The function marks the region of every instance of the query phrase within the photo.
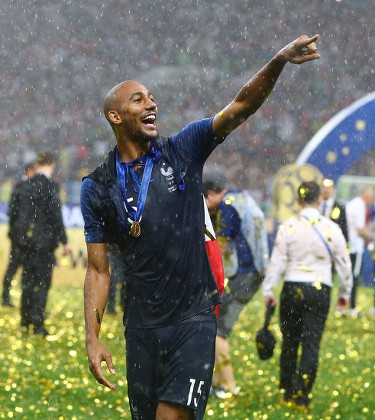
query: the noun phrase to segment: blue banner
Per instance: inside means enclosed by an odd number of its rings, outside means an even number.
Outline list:
[[[313,165],[319,169],[324,177],[331,178],[336,182],[340,176],[346,173],[351,166],[365,153],[370,149],[375,146],[375,91],[365,96],[337,114],[330,120],[318,131],[304,148],[296,161],[297,164],[303,164],[308,163]]]

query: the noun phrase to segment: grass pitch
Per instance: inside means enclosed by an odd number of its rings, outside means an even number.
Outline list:
[[[58,249],[57,254],[58,265],[54,270],[53,281],[48,302],[47,329],[53,334],[45,339],[38,336],[23,334],[19,326],[20,272],[15,278],[12,285],[12,299],[17,308],[0,307],[0,418],[37,419],[130,419],[127,396],[124,343],[121,308],[116,315],[105,315],[101,332],[102,342],[111,350],[117,373],[116,379],[117,390],[111,391],[96,383],[88,369],[84,343],[83,286],[85,271],[85,248],[82,229],[69,229],[68,234],[73,253],[72,258],[64,258]],[[310,413],[298,413],[280,403],[281,396],[278,389],[278,362],[281,338],[277,315],[273,319],[273,330],[278,339],[274,356],[268,361],[258,360],[254,342],[255,333],[261,326],[264,314],[264,308],[259,291],[242,314],[230,338],[235,375],[241,390],[241,395],[224,400],[210,398],[206,412],[206,419],[346,419],[375,419],[375,319],[367,315],[373,303],[374,289],[360,288],[358,300],[361,311],[359,318],[337,317],[334,311],[334,302],[338,294],[336,287],[333,292],[331,309],[321,347],[319,372],[314,389],[313,405]],[[9,243],[6,235],[7,226],[0,225],[0,276],[4,273],[8,261]]]

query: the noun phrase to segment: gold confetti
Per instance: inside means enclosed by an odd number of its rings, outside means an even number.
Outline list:
[[[15,282],[12,298],[18,309],[0,307],[0,400],[6,402],[6,408],[0,404],[0,418],[36,418],[67,419],[112,418],[131,419],[127,391],[124,331],[121,317],[104,317],[101,328],[101,341],[111,351],[116,370],[117,390],[108,390],[96,382],[88,369],[84,340],[83,291],[84,269],[58,265],[54,271],[54,278],[49,296],[47,328],[54,335],[51,341],[20,332],[19,302],[21,296],[18,277]],[[313,390],[313,406],[311,415],[302,415],[307,419],[326,419],[375,418],[375,410],[373,394],[373,350],[375,346],[374,319],[367,315],[373,303],[373,290],[358,288],[358,305],[361,311],[360,318],[335,317],[334,304],[337,300],[337,287],[332,288],[331,309],[322,340],[318,374]],[[241,394],[222,401],[210,396],[205,417],[209,419],[248,420],[297,419],[302,417],[291,408],[281,403],[282,397],[279,388],[279,361],[282,338],[278,314],[272,318],[271,325],[277,340],[274,356],[265,362],[258,358],[255,343],[255,334],[262,324],[265,309],[262,296],[259,291],[241,314],[229,338],[233,368],[237,384],[241,389]],[[274,293],[279,299],[282,283]],[[3,242],[6,243],[6,231],[4,226]],[[103,372],[110,377],[104,365]]]

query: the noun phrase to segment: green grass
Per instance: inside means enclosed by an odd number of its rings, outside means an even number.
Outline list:
[[[360,419],[375,418],[375,401],[374,394],[375,376],[374,369],[375,365],[374,350],[375,346],[374,323],[375,319],[362,315],[358,319],[339,317],[334,313],[333,298],[330,314],[321,346],[319,371],[314,390],[312,410],[309,414],[297,413],[292,409],[280,404],[281,396],[278,389],[278,361],[280,352],[281,334],[278,325],[278,317],[273,317],[273,328],[278,340],[274,356],[268,361],[258,360],[254,344],[254,335],[261,325],[260,316],[262,319],[264,310],[259,291],[255,298],[248,306],[235,327],[230,340],[233,356],[233,363],[237,380],[244,395],[227,400],[210,400],[207,416],[216,419],[281,419],[285,418],[336,419]],[[359,289],[359,301],[363,314],[367,313],[372,303],[374,290],[370,289]]]
[[[130,419],[127,396],[123,330],[121,315],[106,315],[102,328],[102,342],[111,350],[117,373],[116,379],[117,390],[111,391],[96,383],[88,369],[84,346],[83,291],[84,268],[80,265],[73,269],[70,264],[59,256],[60,266],[55,269],[53,285],[49,295],[48,308],[48,330],[53,334],[45,339],[36,336],[22,334],[19,325],[19,274],[14,283],[12,298],[17,307],[13,309],[0,307],[0,418],[35,419],[84,419],[88,418],[105,419]],[[374,378],[375,319],[366,316],[373,302],[374,290],[361,288],[358,297],[362,315],[357,319],[335,317],[333,302],[337,292],[335,288],[330,313],[321,347],[321,357],[311,413],[302,415],[280,404],[280,396],[278,388],[278,360],[281,338],[276,315],[273,319],[273,329],[278,339],[274,356],[268,361],[258,360],[253,337],[262,324],[264,309],[259,292],[241,315],[230,339],[235,375],[242,392],[239,396],[226,400],[209,399],[206,414],[207,419],[364,419],[375,418]],[[69,232],[75,249],[82,248],[82,238],[76,232]],[[7,244],[0,250],[1,274],[7,261]],[[0,242],[6,244],[5,233],[0,229]]]

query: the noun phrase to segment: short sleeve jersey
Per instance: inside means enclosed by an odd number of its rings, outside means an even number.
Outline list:
[[[153,168],[147,196],[141,220],[141,234],[137,239],[127,235],[123,257],[126,275],[126,294],[124,312],[124,324],[128,327],[148,328],[168,325],[185,320],[214,307],[220,300],[215,281],[206,253],[204,234],[204,212],[202,194],[202,173],[204,162],[220,141],[215,138],[212,128],[212,118],[192,123],[170,139],[184,161],[185,172],[184,177],[184,189],[180,190],[176,184],[175,175],[171,166],[163,155]],[[83,182],[81,192],[81,208],[85,223],[85,242],[99,243],[108,242],[96,207],[97,199],[96,181],[86,178]],[[138,200],[138,191],[129,181],[126,186],[128,203],[135,207]],[[136,175],[141,179],[143,170]]]

